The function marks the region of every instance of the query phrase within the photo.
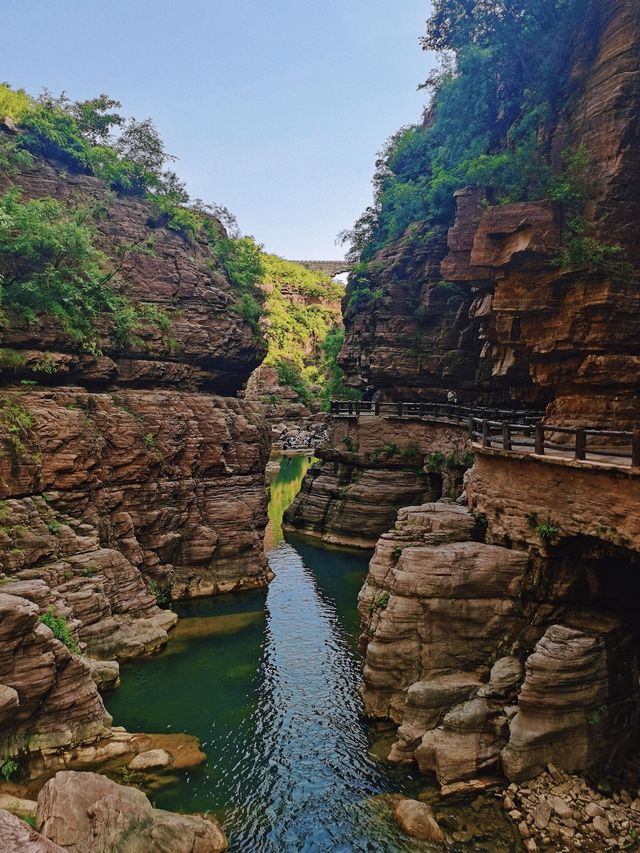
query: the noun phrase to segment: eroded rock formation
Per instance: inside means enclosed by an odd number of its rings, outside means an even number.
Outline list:
[[[591,3],[573,45],[574,54],[570,88],[549,144],[551,161],[561,169],[562,151],[582,149],[589,161],[589,201],[583,213],[588,227],[584,239],[619,246],[626,265],[615,274],[609,267],[594,265],[588,251],[572,264],[561,262],[575,212],[559,203],[544,201],[491,206],[491,191],[463,190],[457,193],[457,219],[447,238],[426,240],[419,222],[399,242],[381,251],[369,266],[370,290],[380,295],[366,305],[346,311],[347,336],[341,359],[352,385],[372,385],[390,399],[437,398],[456,388],[460,401],[549,405],[548,416],[552,423],[606,425],[629,430],[637,420],[640,297],[633,270],[638,261],[637,192],[640,139],[636,106],[640,97],[640,12],[635,4],[617,0],[611,3]]]
[[[372,548],[380,534],[393,524],[398,509],[410,502],[420,503],[426,500],[436,500],[444,494],[456,498],[461,491],[464,472],[470,461],[467,429],[459,427],[364,416],[358,419],[333,419],[328,446],[315,451],[321,461],[306,473],[299,496],[284,516],[287,529],[319,538],[328,543],[366,548]]]
[[[198,816],[175,814],[153,808],[145,795],[135,788],[119,785],[105,777],[92,773],[60,772],[45,785],[38,797],[36,820],[36,832],[17,818],[0,810],[0,826],[3,830],[0,847],[4,851],[30,850],[51,853],[62,850],[84,853],[90,850],[99,853],[118,849],[154,853],[161,851],[168,853],[216,853],[227,848],[225,836],[216,823]],[[17,842],[15,847],[3,846],[12,839]]]
[[[638,676],[640,669],[640,643],[635,608],[633,572],[637,571],[639,538],[625,550],[611,546],[608,552],[587,536],[579,540],[542,544],[540,535],[529,528],[538,545],[508,542],[508,547],[479,541],[488,522],[488,541],[500,541],[496,531],[506,522],[501,511],[495,532],[484,513],[474,517],[466,508],[444,502],[400,510],[396,527],[379,541],[360,600],[366,654],[363,695],[367,714],[399,724],[398,739],[388,758],[396,763],[417,763],[422,773],[434,772],[443,786],[501,771],[516,781],[540,773],[550,761],[569,772],[614,763],[637,738]],[[468,488],[473,490],[473,471]]]
[[[238,308],[239,294],[204,240],[186,238],[169,229],[152,205],[135,198],[115,195],[100,181],[52,162],[38,161],[10,181],[20,187],[23,199],[51,197],[101,210],[96,222],[98,244],[118,269],[113,286],[133,303],[162,314],[163,324],[141,323],[133,336],[123,340],[109,315],[96,318],[99,340],[90,352],[82,348],[52,317],[13,318],[0,329],[0,576],[3,582],[0,627],[2,633],[0,759],[27,748],[31,762],[50,764],[57,749],[61,755],[114,737],[96,685],[104,689],[118,684],[118,660],[154,653],[164,646],[177,617],[156,604],[173,599],[264,586],[271,576],[261,547],[267,518],[264,472],[270,449],[269,429],[250,403],[228,396],[240,390],[265,353],[265,345]],[[95,760],[111,754],[108,741],[95,749]],[[57,640],[41,620],[52,626],[67,646]]]

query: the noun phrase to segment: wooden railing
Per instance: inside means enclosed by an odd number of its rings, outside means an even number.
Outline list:
[[[640,469],[640,428],[628,432],[584,427],[580,428],[566,427],[543,423],[543,413],[530,410],[496,409],[485,407],[467,407],[456,404],[429,402],[408,403],[402,402],[332,401],[330,413],[336,417],[357,418],[364,416],[376,416],[388,418],[425,419],[441,423],[464,426],[468,429],[471,441],[485,448],[492,448],[510,452],[523,452],[542,456],[547,455],[584,461],[599,461]]]
[[[495,448],[508,451],[527,452],[542,456],[549,453],[565,458],[571,458],[581,461],[610,461],[620,464],[630,464],[634,468],[640,468],[640,429],[628,431],[603,430],[595,428],[576,428],[540,423],[532,424],[492,420],[472,415],[468,421],[471,438],[485,448]]]
[[[358,401],[332,401],[330,410],[332,415],[339,417],[356,418],[363,416],[378,416],[391,418],[418,419],[426,418],[446,423],[468,426],[470,416],[478,416],[493,420],[513,419],[521,423],[535,424],[542,419],[544,413],[525,410],[502,409],[476,406],[471,408],[456,404],[433,402],[380,402]]]

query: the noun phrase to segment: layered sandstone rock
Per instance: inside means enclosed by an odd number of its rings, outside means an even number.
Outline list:
[[[564,106],[549,141],[550,160],[561,170],[563,150],[583,148],[589,160],[588,175],[591,199],[582,213],[587,223],[585,246],[619,245],[628,268],[617,273],[588,259],[563,266],[560,260],[576,210],[546,201],[491,206],[491,190],[464,190],[457,193],[457,218],[446,239],[425,240],[420,223],[414,224],[397,244],[383,249],[369,266],[370,289],[381,297],[348,311],[342,363],[354,386],[372,385],[390,398],[441,397],[453,387],[464,402],[487,401],[548,406],[548,420],[569,425],[599,425],[628,430],[636,423],[639,382],[637,347],[640,295],[635,282],[639,248],[637,183],[640,179],[637,104],[640,97],[640,9],[626,0],[590,4],[572,45],[572,75]]]
[[[240,296],[221,268],[204,239],[187,239],[167,227],[150,203],[133,197],[115,195],[103,181],[84,174],[77,174],[54,162],[38,160],[31,168],[17,176],[3,176],[0,182],[2,190],[10,183],[20,187],[24,199],[50,196],[73,205],[83,204],[101,209],[95,220],[99,244],[119,271],[112,283],[135,303],[149,304],[165,311],[170,321],[170,333],[150,325],[139,328],[125,347],[118,341],[112,318],[101,317],[100,354],[93,355],[75,344],[64,331],[47,316],[31,323],[15,318],[1,329],[0,345],[19,351],[26,361],[22,367],[3,367],[3,379],[14,380],[17,373],[30,379],[35,376],[52,385],[80,384],[89,386],[178,387],[184,390],[204,389],[227,395],[239,391],[266,354],[266,345],[235,307]]]
[[[635,741],[635,710],[640,699],[637,680],[640,646],[635,606],[633,558],[614,550],[606,562],[597,549],[539,551],[522,543],[523,550],[476,540],[487,524],[485,515],[474,518],[466,508],[442,502],[400,510],[395,530],[380,538],[360,600],[365,658],[363,697],[368,716],[397,723],[399,736],[388,758],[396,763],[418,766],[422,773],[434,773],[443,786],[502,772],[512,779],[530,778],[551,762],[568,771],[584,770],[614,761]]]
[[[118,755],[129,761],[137,753],[128,738],[115,736],[97,691],[118,685],[118,660],[155,653],[165,646],[176,615],[157,606],[171,599],[265,586],[270,576],[261,544],[267,519],[264,472],[270,446],[268,426],[249,403],[220,395],[237,393],[265,354],[265,345],[238,308],[240,295],[203,239],[187,239],[169,228],[150,202],[116,195],[99,179],[69,171],[52,162],[38,161],[17,177],[2,176],[2,188],[14,181],[26,199],[52,196],[73,206],[95,207],[96,240],[116,270],[113,289],[164,319],[160,325],[142,322],[125,343],[108,315],[96,318],[99,340],[88,352],[47,315],[28,322],[14,316],[0,328],[0,576],[4,603],[0,626],[6,640],[0,672],[0,757],[23,751],[35,773],[64,761],[97,764]],[[65,635],[66,649],[39,620],[45,618]]]
[[[29,750],[67,748],[79,742],[90,742],[110,736],[111,718],[106,712],[91,674],[89,665],[54,638],[52,630],[40,622],[40,609],[37,603],[2,591],[0,595],[0,752],[4,757],[23,744],[25,735],[29,733]]]
[[[367,548],[373,547],[378,537],[393,524],[398,509],[410,502],[439,499],[443,494],[456,498],[460,493],[464,471],[469,462],[467,431],[460,427],[364,416],[358,419],[333,419],[328,442],[330,447],[315,451],[321,462],[310,469],[306,475],[299,495],[285,515],[285,528],[319,538],[328,543]]]
[[[23,853],[63,853],[64,848],[48,840],[33,829],[25,822],[7,811],[0,809],[0,852],[5,853],[15,853],[19,851]]]

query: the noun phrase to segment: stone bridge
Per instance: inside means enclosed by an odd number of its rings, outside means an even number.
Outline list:
[[[332,278],[340,274],[350,272],[354,265],[345,260],[335,261],[309,260],[293,260],[292,263],[296,263],[310,270],[322,272]]]

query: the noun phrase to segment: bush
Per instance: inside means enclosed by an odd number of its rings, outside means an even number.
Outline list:
[[[0,196],[0,309],[13,312],[29,323],[34,323],[43,315],[54,318],[71,340],[94,351],[97,344],[96,318],[103,312],[114,317],[116,341],[124,345],[132,343],[135,330],[146,320],[164,330],[171,324],[167,315],[151,306],[138,308],[114,291],[115,271],[106,256],[96,247],[92,219],[93,211],[83,206],[71,209],[53,198],[42,198],[22,202],[18,188],[12,188]],[[8,318],[0,316],[0,325],[6,324]]]
[[[0,763],[0,774],[4,780],[8,782],[14,775],[18,769],[18,763],[14,759],[10,758],[4,758]]]
[[[312,396],[309,384],[302,374],[301,370],[293,363],[285,359],[279,359],[275,365],[279,383],[295,391],[299,398],[307,405],[311,402]]]
[[[368,260],[384,245],[401,237],[412,223],[421,222],[438,233],[451,226],[455,212],[454,191],[464,186],[491,187],[495,202],[535,199],[566,191],[562,179],[553,181],[547,142],[563,96],[570,69],[571,36],[586,6],[586,0],[507,0],[503,3],[487,3],[482,0],[435,0],[423,44],[425,49],[438,51],[444,59],[440,71],[431,75],[425,86],[432,91],[432,101],[422,124],[403,128],[390,138],[379,156],[374,177],[374,202],[344,237],[351,244],[350,258]],[[355,291],[354,308],[370,297],[365,285]],[[571,162],[564,169],[571,172]]]
[[[52,631],[55,638],[61,642],[71,651],[75,654],[80,654],[80,649],[78,643],[71,631],[65,616],[57,616],[51,606],[46,612],[40,615],[40,622],[48,627]]]

